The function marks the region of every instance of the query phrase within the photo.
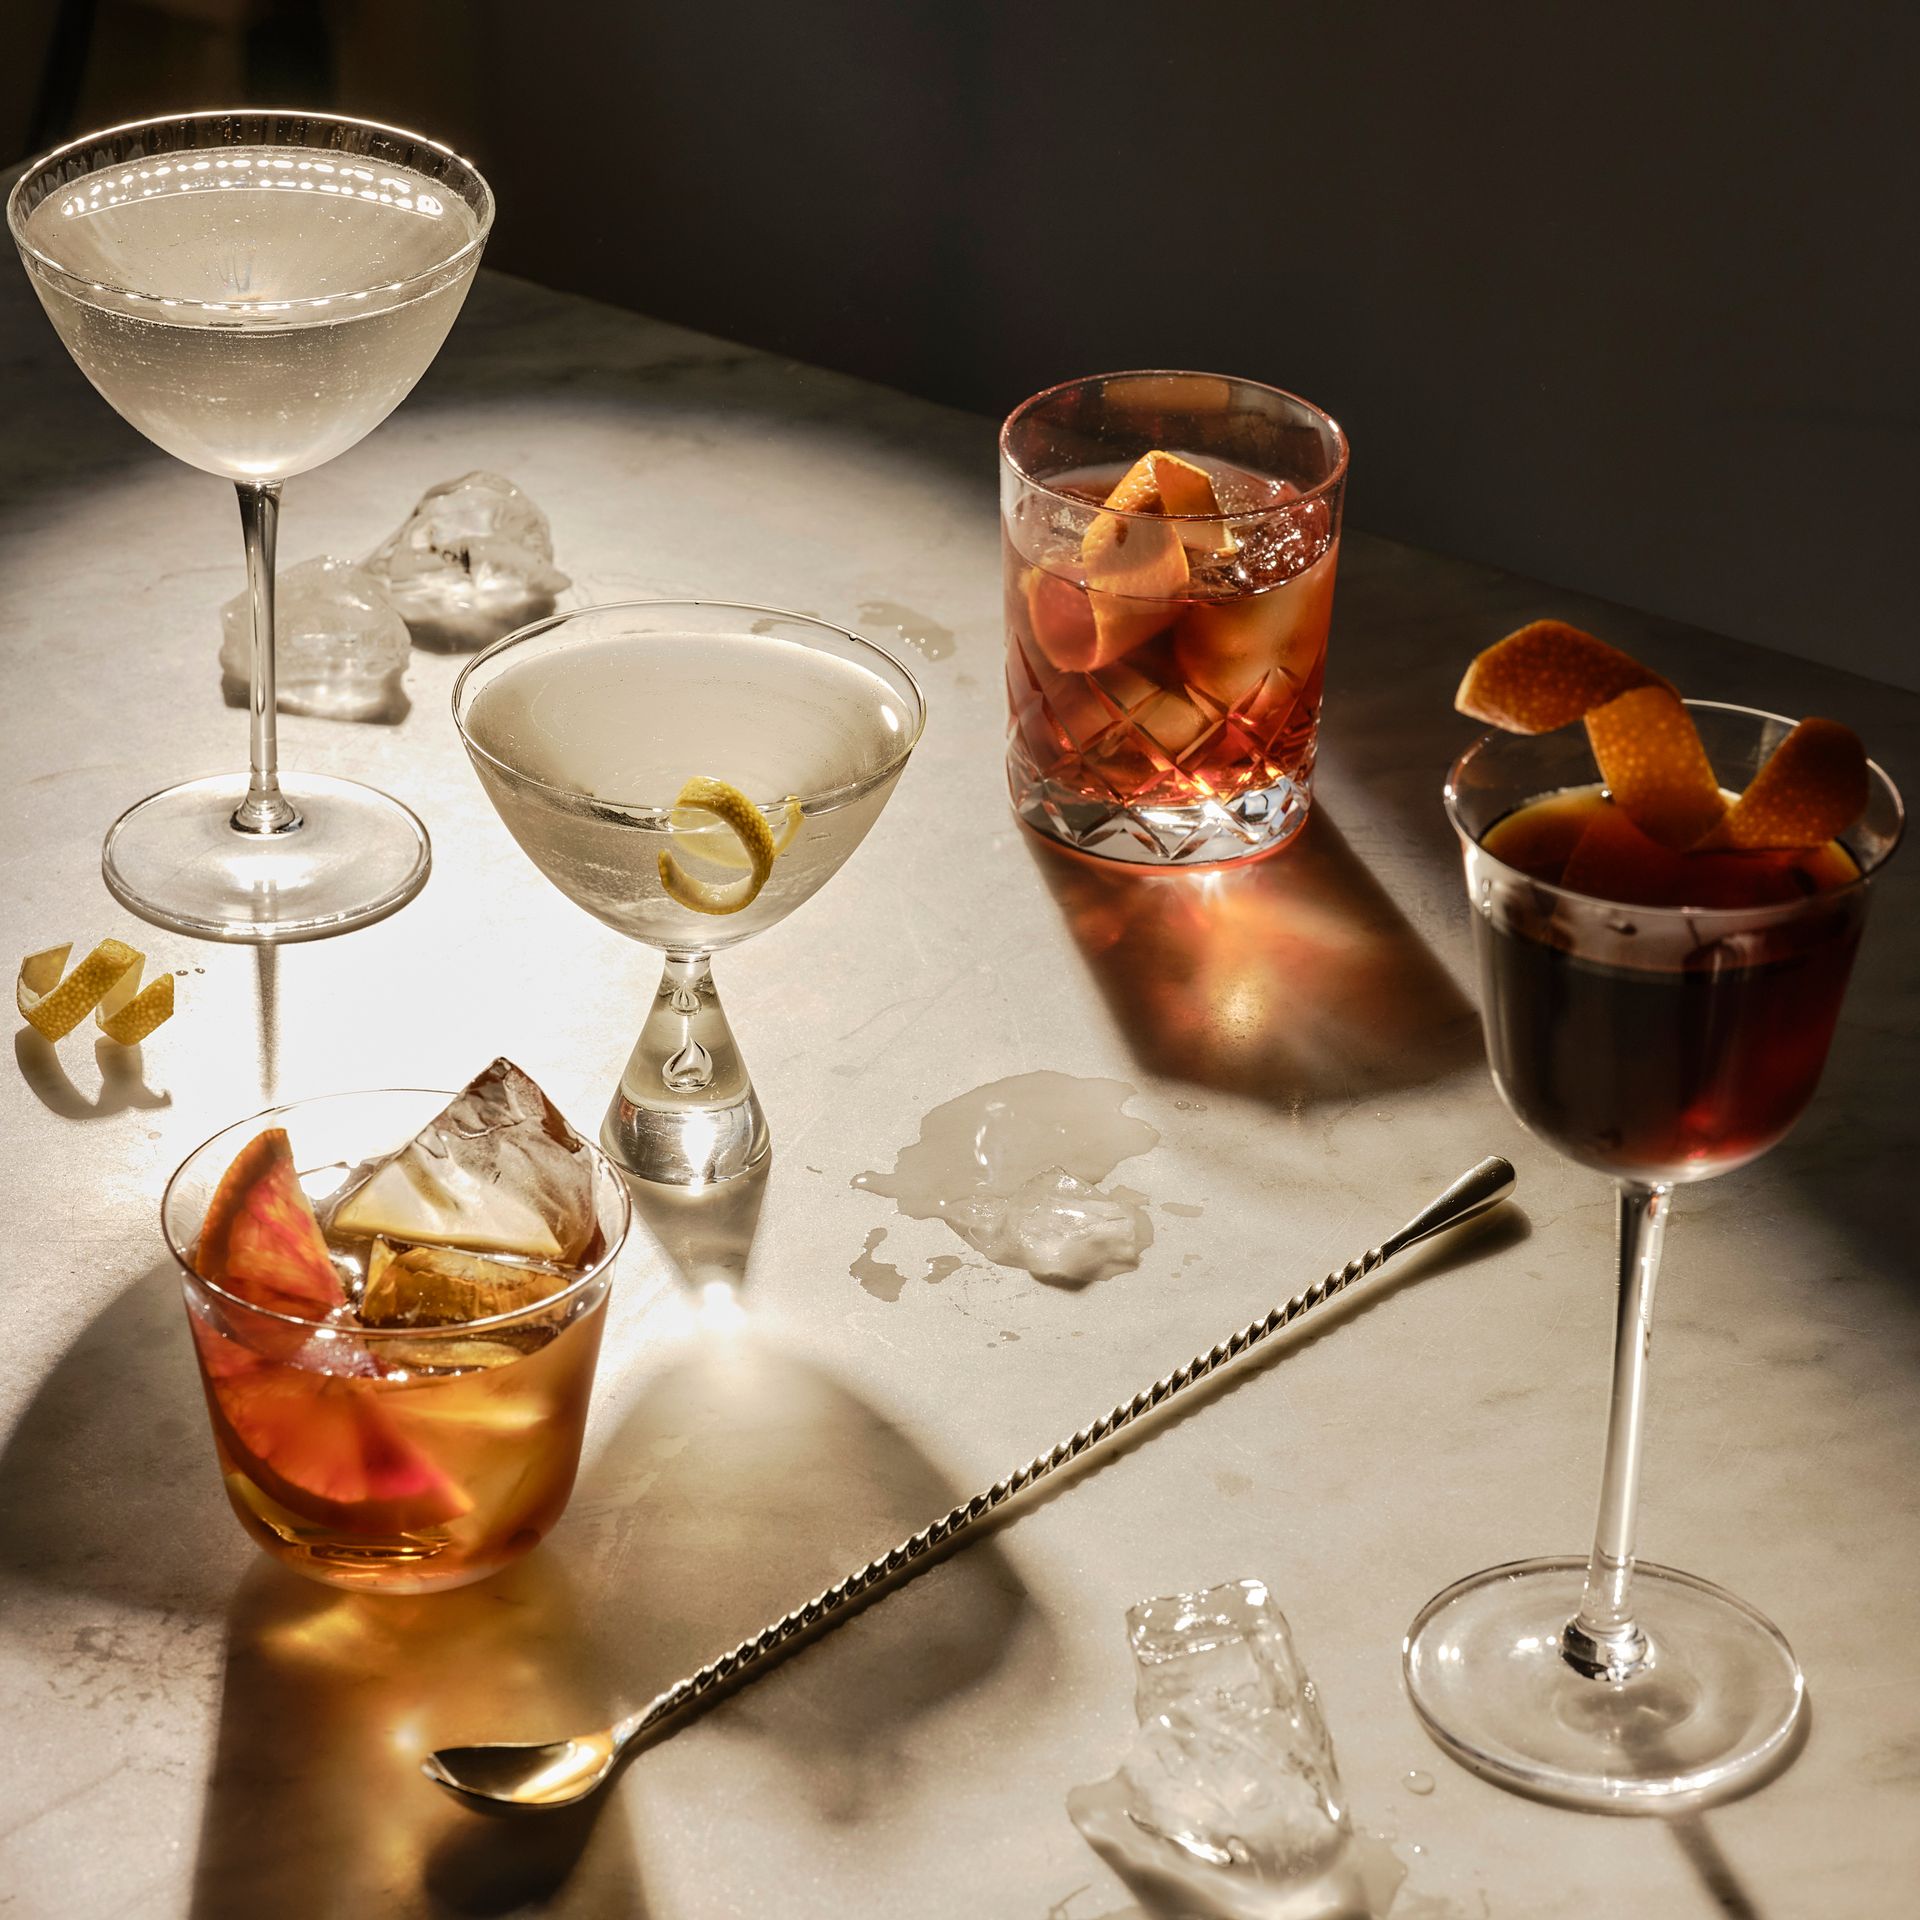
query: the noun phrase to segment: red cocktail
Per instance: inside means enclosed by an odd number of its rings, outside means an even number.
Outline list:
[[[1195,374],[1140,373],[1078,381],[1035,397],[1010,417],[1002,436],[1003,553],[1008,638],[1009,778],[1015,810],[1028,825],[1083,852],[1148,865],[1194,865],[1244,857],[1284,844],[1306,819],[1337,561],[1347,449],[1336,424],[1305,403],[1256,383]]]

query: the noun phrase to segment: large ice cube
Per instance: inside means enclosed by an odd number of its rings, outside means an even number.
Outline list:
[[[363,563],[382,582],[418,644],[440,652],[473,650],[555,610],[556,596],[572,583],[554,564],[551,531],[547,517],[514,483],[495,473],[475,471],[427,490],[405,523]]]
[[[322,1223],[336,1240],[382,1237],[399,1242],[511,1254],[564,1265],[580,1261],[594,1235],[593,1169],[589,1151],[537,1085],[517,1067],[499,1058],[397,1154],[378,1164],[334,1204]]]
[[[1285,1620],[1261,1581],[1248,1579],[1197,1592],[1146,1600],[1127,1613],[1136,1670],[1138,1730],[1116,1776],[1069,1794],[1068,1811],[1085,1838],[1145,1900],[1184,1914],[1231,1916],[1231,1920],[1361,1920],[1374,1913],[1377,1890],[1368,1885],[1315,1690],[1292,1645]]]
[[[281,712],[349,720],[399,720],[409,708],[400,680],[410,658],[410,633],[378,582],[356,565],[331,555],[302,562],[277,576],[275,594],[276,705]],[[250,595],[244,592],[223,605],[220,659],[225,694],[230,704],[246,705],[251,671],[252,616]]]

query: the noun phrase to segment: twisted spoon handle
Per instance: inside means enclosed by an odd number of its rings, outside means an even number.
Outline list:
[[[1509,1197],[1515,1185],[1514,1169],[1504,1158],[1489,1157],[1462,1176],[1396,1233],[1133,1396],[902,1541],[883,1554],[670,1687],[611,1729],[615,1752],[721,1685],[755,1668],[800,1635],[841,1613],[871,1588],[914,1565],[1018,1495],[1321,1306],[1417,1242],[1486,1212]]]

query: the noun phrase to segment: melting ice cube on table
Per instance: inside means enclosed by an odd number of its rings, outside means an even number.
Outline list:
[[[275,592],[276,706],[283,712],[344,720],[398,720],[408,710],[400,679],[411,657],[409,630],[377,581],[353,564],[329,555],[303,562],[278,574]],[[234,704],[246,704],[251,671],[252,613],[250,594],[244,592],[223,605],[220,659],[225,695]]]
[[[1152,1239],[1141,1205],[1053,1167],[1033,1175],[1007,1195],[983,1190],[948,1204],[945,1216],[965,1240],[999,1264],[1023,1267],[1040,1278],[1077,1286],[1136,1266],[1142,1246]]]
[[[1117,1775],[1069,1794],[1068,1811],[1085,1838],[1154,1910],[1252,1920],[1365,1920],[1385,1906],[1358,1849],[1313,1683],[1298,1659],[1284,1618],[1261,1581],[1251,1579],[1141,1602],[1127,1616],[1136,1669],[1136,1731]]]
[[[334,1239],[384,1238],[411,1245],[452,1246],[478,1253],[501,1253],[564,1266],[583,1261],[596,1229],[591,1155],[533,1080],[509,1062],[497,1059],[399,1153],[373,1167],[333,1205],[324,1223]]]
[[[417,643],[435,651],[472,651],[554,611],[557,597],[572,581],[554,566],[551,530],[546,516],[514,483],[495,473],[476,471],[428,489],[404,524],[363,564],[384,586]]]

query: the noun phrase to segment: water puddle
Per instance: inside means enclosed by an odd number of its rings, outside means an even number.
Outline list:
[[[901,1269],[876,1257],[876,1250],[884,1240],[886,1232],[885,1227],[877,1227],[868,1232],[862,1252],[851,1264],[850,1272],[870,1294],[887,1303],[897,1302],[906,1284],[907,1276]]]
[[[890,627],[902,642],[913,648],[930,662],[948,658],[955,650],[955,632],[915,609],[890,600],[876,599],[861,602],[858,611],[862,625],[884,624]]]
[[[1101,1187],[1121,1162],[1150,1151],[1161,1139],[1157,1128],[1123,1110],[1136,1091],[1128,1082],[1043,1071],[1004,1078],[956,1097],[926,1114],[918,1141],[901,1150],[890,1173],[872,1169],[855,1177],[853,1186],[892,1199],[905,1218],[943,1220],[960,1239],[996,1264],[1020,1270],[1051,1284],[1078,1286],[1135,1268],[1154,1237],[1143,1195],[1125,1186]],[[876,1296],[897,1301],[896,1268],[873,1259],[883,1231],[876,1229],[850,1271]],[[943,1280],[963,1261],[945,1255],[930,1266],[926,1279]]]

